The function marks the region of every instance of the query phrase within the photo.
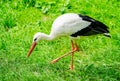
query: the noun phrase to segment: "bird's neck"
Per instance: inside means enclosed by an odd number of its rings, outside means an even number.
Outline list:
[[[54,36],[50,34],[51,35],[43,34],[44,36],[43,35],[43,40],[53,40],[55,37]]]

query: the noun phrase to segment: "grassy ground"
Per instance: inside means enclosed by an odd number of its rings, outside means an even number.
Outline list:
[[[0,0],[0,80],[3,81],[59,81],[120,81],[120,12],[119,14],[120,8],[120,1],[118,0],[75,0],[77,1],[71,0],[48,0],[44,1],[36,0]],[[41,41],[36,47],[30,58],[27,58],[26,56],[31,44],[33,36],[36,32],[43,32],[49,34],[50,32],[51,27],[52,23],[56,17],[62,14],[69,12],[79,13],[87,15],[99,20],[109,26],[109,28],[112,38],[107,38],[101,35],[94,36],[88,37],[82,37],[82,38],[78,40],[81,51],[76,53],[75,54],[75,70],[70,72],[69,67],[71,57],[66,57],[62,59],[58,62],[56,64],[52,65],[50,63],[53,59],[69,51],[70,51],[70,42],[69,38],[60,38],[50,42],[48,41]]]

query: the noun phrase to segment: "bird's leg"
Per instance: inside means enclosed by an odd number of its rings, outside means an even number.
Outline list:
[[[74,53],[75,51],[79,51],[79,48],[76,42],[74,44],[73,40],[71,40],[72,50],[73,51],[72,53],[72,57],[71,61],[72,59],[70,69],[71,70],[75,69],[74,68],[74,63],[73,65],[74,61]]]
[[[72,47],[72,51],[69,52],[57,58],[50,62],[52,64],[53,64],[62,58],[72,53],[72,61],[70,69],[73,69],[73,59],[74,53],[76,50],[74,46],[74,44],[72,40],[71,41]]]
[[[50,62],[52,64],[53,64],[58,61],[62,58],[69,55],[70,54],[76,51],[77,50],[72,50],[74,51],[71,51],[57,58]]]
[[[74,66],[73,67],[74,57],[74,52],[73,52],[72,53],[71,63],[70,70],[73,70]],[[72,50],[73,51],[74,51],[75,47],[74,49],[74,45],[73,40],[71,40]]]
[[[75,53],[73,52],[78,51],[78,47],[76,43],[75,46],[72,40],[71,43],[72,41],[72,51],[69,52],[57,58],[50,62],[52,64],[53,64],[58,61],[62,58],[69,55]],[[73,67],[73,64],[70,66]],[[73,47],[76,46],[76,48]],[[73,58],[73,57],[72,56],[72,58]]]
[[[77,51],[79,51],[79,48],[76,42],[75,45],[76,48],[74,49]]]

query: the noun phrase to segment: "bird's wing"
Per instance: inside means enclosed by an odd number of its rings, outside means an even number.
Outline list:
[[[91,22],[95,22],[96,20],[88,16],[87,16],[80,14],[79,13],[79,18],[80,16],[83,20]]]
[[[92,18],[91,17],[79,14],[79,15],[82,19],[82,20],[86,21],[91,22],[91,25],[90,25],[92,29],[96,31],[100,32],[104,33],[102,32],[107,33],[110,31],[107,30],[108,28],[106,25],[99,21]],[[101,31],[99,31],[99,30],[100,30]]]
[[[106,25],[99,21],[92,18],[91,17],[79,14],[79,17],[82,18],[83,21],[87,21],[92,23],[91,24],[83,29],[78,31],[70,36],[77,37],[78,35],[82,36],[86,36],[98,34],[103,34],[101,33],[105,34],[103,33],[109,33],[108,28]]]
[[[94,23],[104,28],[108,28],[106,25],[99,21],[92,18],[91,17],[80,14],[79,15],[84,21],[88,21]],[[105,27],[103,27],[103,26],[104,26]]]

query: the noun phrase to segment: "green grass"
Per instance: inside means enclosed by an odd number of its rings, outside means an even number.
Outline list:
[[[120,81],[120,12],[120,1],[118,0],[75,0],[77,1],[71,0],[48,0],[44,1],[38,0],[1,0],[0,3],[0,81],[56,81]],[[58,62],[52,65],[50,62],[51,61],[57,57],[69,51],[71,47],[69,38],[65,38],[65,37],[57,39],[53,41],[40,41],[39,44],[38,44],[29,59],[26,56],[31,44],[33,37],[33,35],[37,32],[43,32],[47,34],[51,33],[50,32],[52,23],[56,17],[64,13],[68,13],[69,12],[79,13],[83,14],[88,15],[104,23],[109,26],[109,28],[112,38],[107,38],[101,35],[94,36],[88,37],[82,37],[78,40],[80,48],[81,51],[75,53],[75,69],[72,71],[69,70],[69,68],[71,57],[69,56],[62,59]]]

